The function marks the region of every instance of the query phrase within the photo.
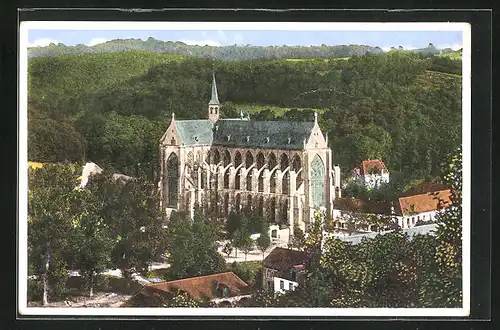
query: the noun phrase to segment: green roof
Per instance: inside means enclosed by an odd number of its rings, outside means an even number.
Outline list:
[[[230,147],[282,149],[304,149],[304,140],[310,137],[315,122],[268,121],[257,121],[241,119],[239,120],[231,120],[221,119],[215,125],[215,130],[213,140],[213,145]]]
[[[211,145],[213,141],[213,124],[208,120],[180,120],[174,122],[178,133],[180,137],[181,141],[184,145]]]

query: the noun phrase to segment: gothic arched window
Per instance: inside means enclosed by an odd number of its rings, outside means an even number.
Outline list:
[[[282,194],[286,195],[289,194],[290,186],[290,175],[288,170],[283,176],[282,183]]]
[[[280,160],[280,168],[282,172],[289,166],[289,162],[288,157],[286,154],[282,154]]]
[[[239,169],[236,174],[235,177],[235,188],[236,190],[240,190],[241,188],[241,169]]]
[[[258,177],[258,192],[263,192],[264,190],[264,171],[261,171]]]
[[[286,225],[288,221],[289,216],[288,215],[289,203],[288,199],[285,199],[282,204],[281,206],[280,219],[280,223]]]
[[[246,190],[248,191],[252,191],[253,187],[252,186],[253,170],[253,169],[247,173],[246,182]]]
[[[206,179],[207,181],[206,169],[202,167],[200,168],[201,172],[201,189],[205,189],[206,187]]]
[[[302,166],[301,160],[299,156],[299,155],[296,154],[293,159],[292,164],[292,169],[298,174],[296,178],[296,188],[298,189],[302,183],[303,181],[302,172],[298,173],[301,170]]]
[[[271,152],[269,156],[268,157],[268,166],[269,170],[275,169],[274,168],[277,164],[277,160],[275,154]]]
[[[235,168],[239,166],[242,162],[242,156],[240,152],[238,150],[235,155],[234,162],[234,164]]]
[[[177,156],[175,153],[171,153],[167,161],[167,205],[170,207],[177,207],[178,194],[179,174],[179,161]]]
[[[262,152],[258,152],[260,153],[257,156],[257,169],[260,170],[265,164],[265,158]]]
[[[224,195],[224,199],[223,204],[224,202],[223,209],[224,207],[223,212],[224,216],[228,216],[229,212],[230,205],[229,204],[229,193],[227,193]]]
[[[245,153],[245,165],[247,169],[254,163],[254,161],[252,153],[250,151],[247,151],[246,155]]]
[[[220,154],[218,150],[216,148],[213,153],[213,162],[216,166],[220,161]]]
[[[258,198],[257,207],[257,211],[259,216],[263,216],[264,214],[264,200],[263,196],[259,196]]]
[[[235,206],[236,212],[240,212],[241,206],[241,198],[240,194],[237,194],[235,197]]]
[[[270,193],[276,193],[276,170],[274,170],[271,175],[270,178]]]
[[[223,163],[225,167],[229,165],[231,162],[231,156],[228,150],[225,150],[224,153],[223,159]]]
[[[324,165],[320,157],[316,154],[311,164],[311,186],[312,194],[313,206],[317,208],[325,205],[325,172]]]
[[[223,183],[224,185],[224,189],[229,189],[229,173],[230,169],[228,168],[224,173]]]

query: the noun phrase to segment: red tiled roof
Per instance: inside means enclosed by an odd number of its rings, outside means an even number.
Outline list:
[[[363,160],[362,163],[363,175],[371,174],[372,171],[375,171],[377,173],[381,173],[382,171],[387,172],[388,172],[387,168],[386,168],[384,163],[380,160]]]
[[[450,194],[451,195],[450,190],[439,190],[441,191],[427,193],[404,197],[399,198],[399,202],[401,210],[402,215],[408,215],[412,214],[412,209],[414,214],[419,213],[433,211],[437,210],[441,207],[451,206]],[[441,206],[439,205],[441,201]]]
[[[301,251],[276,247],[269,254],[264,260],[263,263],[264,267],[274,269],[282,272],[287,270],[294,266],[301,265],[305,265],[309,261],[310,257],[308,253]]]
[[[225,285],[228,289],[228,297],[236,296],[248,293],[250,289],[249,285],[232,272],[225,272],[227,273],[222,273],[184,279],[173,281],[150,284],[145,285],[145,287],[175,294],[181,292],[185,292],[194,299],[200,301],[209,300],[221,297],[222,288]]]

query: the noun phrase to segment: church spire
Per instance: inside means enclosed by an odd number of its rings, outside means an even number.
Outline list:
[[[213,79],[212,84],[211,97],[210,101],[208,105],[208,119],[213,123],[217,122],[219,119],[220,115],[219,111],[220,105],[219,103],[217,90],[215,77],[215,73],[213,71]]]
[[[211,97],[210,104],[219,104],[217,88],[216,83],[215,77],[215,73],[213,71],[213,79],[212,84]]]

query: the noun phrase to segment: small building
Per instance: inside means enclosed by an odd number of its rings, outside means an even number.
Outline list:
[[[278,247],[277,247],[275,247],[263,261],[264,273],[264,277],[263,288],[270,291],[284,293],[287,291],[293,290],[303,283],[305,271],[310,260],[310,256],[307,252]]]
[[[450,189],[440,190],[441,191],[430,192],[408,196],[400,197],[394,208],[394,211],[397,217],[399,226],[402,228],[410,228],[420,223],[426,223],[436,221],[436,215],[440,209],[451,206],[451,193]]]
[[[243,298],[249,298],[253,292],[251,287],[232,272],[221,273],[172,281],[156,283],[146,284],[140,292],[130,299],[126,305],[130,305],[144,307],[159,307],[160,301],[171,298],[176,295],[181,294],[186,294],[192,299],[200,303],[209,303],[225,305],[233,305]]]
[[[352,177],[354,181],[364,184],[368,189],[375,189],[381,185],[385,183],[389,183],[390,179],[390,174],[382,160],[363,160],[361,166],[354,169]]]

